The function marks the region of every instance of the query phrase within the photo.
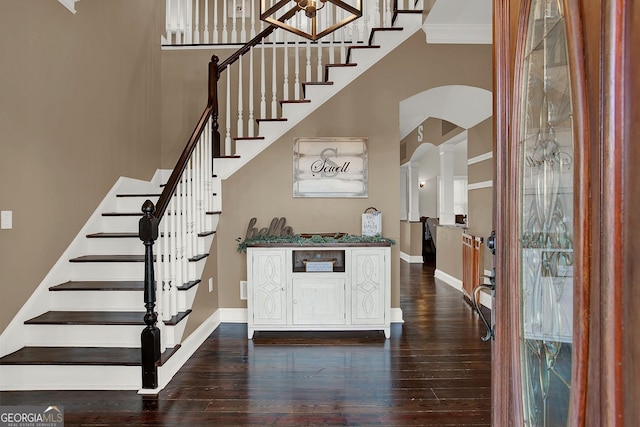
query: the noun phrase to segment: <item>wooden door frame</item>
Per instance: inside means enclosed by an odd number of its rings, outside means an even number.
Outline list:
[[[576,144],[576,178],[574,210],[575,288],[574,341],[570,425],[631,425],[640,412],[634,405],[640,390],[640,345],[635,338],[640,330],[640,269],[633,261],[640,252],[640,220],[632,214],[640,197],[640,173],[632,161],[640,158],[640,113],[631,100],[640,96],[640,84],[637,71],[640,63],[630,52],[640,44],[640,0],[565,0],[571,71],[573,76],[574,127]],[[493,426],[521,425],[523,413],[520,391],[520,366],[517,325],[513,321],[517,313],[517,251],[509,249],[517,247],[516,207],[509,200],[517,200],[517,145],[512,142],[517,140],[519,122],[513,114],[518,102],[515,95],[519,84],[516,65],[521,63],[517,51],[518,35],[526,31],[526,21],[520,18],[528,9],[529,1],[511,0],[494,0],[494,99],[495,165],[496,187],[503,190],[496,194],[494,216],[496,235],[496,299],[494,307],[496,338],[493,348]]]
[[[573,385],[569,425],[581,426],[619,425],[632,426],[640,417],[640,409],[636,403],[640,394],[640,284],[640,215],[636,214],[640,197],[640,130],[640,58],[640,0],[563,0],[569,12],[568,27],[570,64],[576,85],[572,88],[575,108],[574,125],[577,144],[574,219],[575,279],[580,285],[574,289],[576,314],[574,318]],[[494,80],[495,186],[500,190],[495,197],[494,225],[496,232],[496,296],[494,311],[496,339],[492,348],[493,377],[493,426],[521,425],[523,417],[519,380],[520,372],[517,343],[517,327],[513,321],[517,312],[517,254],[510,250],[516,242],[516,210],[508,201],[517,199],[517,146],[513,143],[518,124],[513,115],[517,77],[517,39],[525,28],[520,16],[529,3],[518,0],[494,0]]]

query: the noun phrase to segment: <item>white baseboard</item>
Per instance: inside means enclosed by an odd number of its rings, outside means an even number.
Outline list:
[[[434,275],[435,278],[440,280],[454,288],[462,293],[462,281],[440,270],[436,269]],[[492,310],[492,299],[491,295],[485,292],[480,292],[480,304]]]
[[[436,269],[434,275],[435,278],[441,280],[455,289],[462,292],[462,281],[442,271],[443,270]]]
[[[400,259],[410,263],[423,263],[423,257],[421,256],[414,256],[407,254],[403,252],[400,252]]]
[[[221,323],[248,323],[248,313],[247,308],[219,308]]]
[[[402,309],[398,307],[399,308],[391,308],[390,318],[390,322],[393,323],[404,323]]]

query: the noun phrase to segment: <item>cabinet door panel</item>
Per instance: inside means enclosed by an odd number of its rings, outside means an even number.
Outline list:
[[[385,284],[386,276],[385,251],[377,249],[361,249],[352,251],[352,324],[380,324],[385,322],[385,308],[386,288]]]
[[[263,251],[253,254],[253,280],[252,284],[253,300],[255,307],[253,308],[254,324],[286,324],[287,320],[286,315],[286,292],[285,251]]]
[[[329,278],[319,273],[318,276],[297,278],[293,279],[292,288],[292,315],[294,324],[318,325],[335,324],[345,324],[345,278]]]

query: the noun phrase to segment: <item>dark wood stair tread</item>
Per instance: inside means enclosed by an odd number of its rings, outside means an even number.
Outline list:
[[[22,347],[24,348],[0,358],[0,365],[97,365],[120,366],[140,366],[141,352],[140,348],[106,347]],[[166,350],[162,353],[159,365],[163,364],[178,350],[179,346]]]
[[[85,325],[136,325],[145,326],[144,321],[145,311],[138,312],[124,311],[111,312],[103,311],[50,311],[26,321],[25,324],[30,324]],[[141,307],[144,302],[141,301]]]
[[[257,136],[249,137],[245,136],[243,137],[233,137],[232,140],[237,141],[241,141],[258,140],[262,140],[266,139],[262,136]]]
[[[100,232],[98,233],[93,233],[86,236],[88,238],[138,238],[139,234],[136,232]]]
[[[138,212],[108,212],[102,213],[102,216],[108,217],[115,216],[141,216],[143,215],[142,211]]]
[[[354,49],[378,49],[382,46],[376,45],[355,45],[357,46],[352,46],[348,47],[347,53],[346,60],[345,62],[350,63],[351,58],[351,54]]]
[[[284,122],[288,120],[289,119],[285,118],[279,117],[281,118],[260,118],[256,119],[256,122],[260,123],[261,122]]]
[[[49,288],[50,291],[144,291],[144,281],[69,281]],[[183,285],[177,286],[177,290],[188,290],[202,281],[198,279],[184,283]]]
[[[329,81],[329,73],[331,68],[342,68],[351,67],[355,67],[358,65],[355,63],[337,63],[335,64],[327,64],[324,66],[325,70],[324,75],[324,79],[325,81]]]
[[[295,100],[281,100],[279,101],[280,105],[287,104],[296,104],[311,103],[311,100],[307,99],[301,99],[297,100],[293,99]]]
[[[119,255],[115,254],[113,255],[110,254],[106,255],[86,255],[70,259],[70,262],[74,262],[78,263],[83,262],[144,262],[145,255]]]
[[[144,318],[146,312],[119,311],[115,312],[103,311],[50,311],[26,321],[25,324],[34,325],[117,325],[121,326],[126,325],[140,326],[145,327]],[[180,312],[169,320],[163,322],[167,325],[175,325],[187,317],[191,313],[191,309],[184,312]]]
[[[51,291],[140,291],[144,289],[144,281],[69,281],[59,285],[53,286],[48,289]]]

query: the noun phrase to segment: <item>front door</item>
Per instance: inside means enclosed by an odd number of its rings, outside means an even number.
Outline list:
[[[494,308],[495,332],[492,353],[492,425],[499,426],[638,426],[640,389],[640,261],[640,219],[636,212],[640,199],[640,143],[640,59],[640,0],[494,0],[494,107],[496,175],[495,220],[496,242],[496,284]]]

